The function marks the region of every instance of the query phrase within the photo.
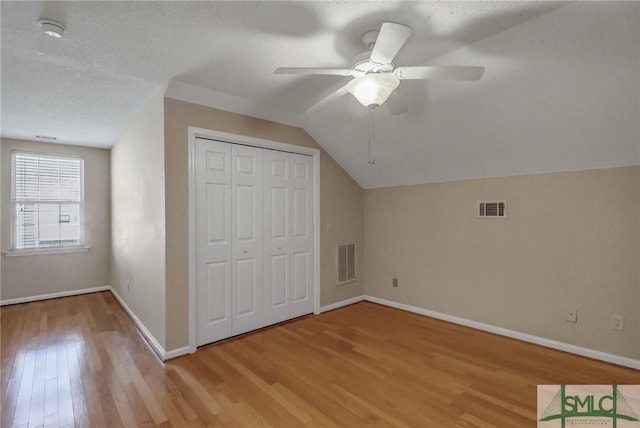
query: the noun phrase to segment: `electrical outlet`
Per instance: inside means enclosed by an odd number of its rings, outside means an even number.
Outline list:
[[[616,330],[623,331],[624,329],[624,316],[622,315],[612,315],[611,320],[611,329]]]
[[[392,286],[394,287],[398,287],[398,280],[397,278],[393,278],[392,281]]]
[[[577,321],[577,309],[575,308],[570,308],[566,310],[565,319],[566,321],[576,323]]]

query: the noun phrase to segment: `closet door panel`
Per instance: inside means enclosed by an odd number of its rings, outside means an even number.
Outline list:
[[[231,256],[232,250],[231,225],[231,145],[197,138],[195,145],[195,162],[196,184],[195,194],[196,218],[196,342],[198,346],[222,339],[231,335],[232,314],[231,307]]]
[[[261,303],[263,299],[263,219],[262,150],[257,148],[232,145],[232,192],[233,220],[232,235],[233,271],[232,278],[233,298],[232,304],[233,310],[232,333],[238,334],[258,328],[264,325],[264,313]]]
[[[289,298],[290,294],[289,287],[290,281],[289,277],[290,267],[289,241],[290,237],[289,226],[289,207],[290,197],[289,193],[290,155],[287,153],[269,150],[264,150],[264,254],[265,260],[264,293],[264,301],[265,315],[268,325],[288,319],[290,311]]]
[[[293,254],[293,280],[294,287],[293,292],[293,302],[303,302],[309,298],[308,291],[309,293],[308,268],[308,252],[302,251]]]
[[[290,158],[291,175],[289,191],[291,201],[290,214],[291,221],[289,227],[291,235],[290,244],[290,252],[292,259],[290,270],[290,295],[291,317],[299,316],[313,312],[313,168],[313,157],[291,153]]]
[[[257,307],[256,300],[256,290],[260,283],[260,279],[256,274],[256,263],[252,257],[247,259],[238,259],[235,264],[236,268],[235,274],[236,280],[236,291],[235,295],[236,299],[236,317],[240,318],[244,316],[251,316],[256,314]]]

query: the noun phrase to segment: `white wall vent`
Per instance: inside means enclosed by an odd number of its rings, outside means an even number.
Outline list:
[[[506,201],[478,201],[478,217],[483,218],[506,218]]]
[[[350,243],[337,244],[337,284],[341,284],[349,282],[355,281],[356,277],[356,271],[355,267],[356,263],[356,243]]]

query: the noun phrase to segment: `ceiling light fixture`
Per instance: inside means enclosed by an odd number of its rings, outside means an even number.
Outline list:
[[[56,21],[51,20],[47,19],[39,19],[39,23],[43,32],[49,36],[55,38],[62,38],[62,37],[66,31],[66,27],[62,24]]]
[[[399,79],[394,73],[370,73],[354,79],[349,82],[346,87],[347,91],[353,95],[363,106],[373,109],[381,105],[387,100],[389,96],[399,85]]]
[[[399,78],[394,74],[390,72],[374,72],[352,79],[346,86],[347,91],[353,95],[362,105],[369,108],[369,142],[368,140],[369,158],[368,162],[371,166],[375,164],[375,156],[373,151],[374,139],[374,110],[385,102],[393,91],[399,86]]]

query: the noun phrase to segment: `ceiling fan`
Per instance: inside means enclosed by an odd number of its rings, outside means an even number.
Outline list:
[[[280,67],[275,70],[273,74],[316,75],[327,75],[348,76],[354,78],[346,84],[307,110],[307,112],[312,112],[350,92],[363,106],[374,109],[386,102],[399,85],[401,80],[459,80],[472,81],[480,79],[484,72],[484,67],[476,66],[407,66],[395,67],[392,61],[413,31],[409,26],[391,22],[384,22],[379,31],[373,30],[365,32],[362,36],[362,41],[371,50],[363,57],[359,56],[354,64],[349,68],[341,68]],[[397,114],[403,112],[403,108],[390,108],[391,112]]]

